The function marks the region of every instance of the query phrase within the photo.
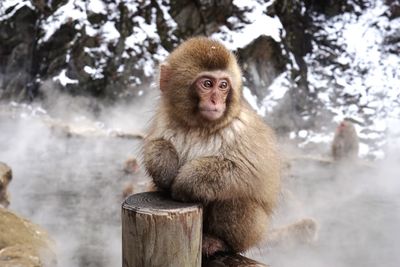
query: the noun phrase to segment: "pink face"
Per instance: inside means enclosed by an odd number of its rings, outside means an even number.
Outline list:
[[[222,117],[226,109],[226,100],[230,90],[231,90],[231,82],[228,75],[224,72],[220,71],[215,71],[213,72],[209,72],[201,73],[196,80],[194,84],[198,95],[200,100],[198,108],[201,116],[205,119],[211,121],[217,120]]]
[[[346,128],[348,127],[348,123],[346,121],[342,121],[339,125],[338,130],[341,132]]]

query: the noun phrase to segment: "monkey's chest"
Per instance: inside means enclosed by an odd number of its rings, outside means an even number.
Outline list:
[[[174,146],[178,154],[181,164],[185,164],[186,162],[197,158],[211,156],[218,156],[223,154],[224,148],[224,144],[219,136],[213,136],[206,138],[202,138],[198,136],[194,135],[186,134],[179,134],[179,133],[170,137],[169,140]]]

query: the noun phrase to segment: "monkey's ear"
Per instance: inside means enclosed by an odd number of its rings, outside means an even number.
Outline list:
[[[168,81],[170,77],[171,73],[170,67],[168,63],[162,63],[160,66],[160,73],[159,82],[160,90],[163,92],[165,92],[167,88]]]

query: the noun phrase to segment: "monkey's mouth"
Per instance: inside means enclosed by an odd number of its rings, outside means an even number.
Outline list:
[[[219,119],[222,115],[223,112],[221,110],[215,109],[200,109],[200,113],[205,119],[210,120],[215,120]]]

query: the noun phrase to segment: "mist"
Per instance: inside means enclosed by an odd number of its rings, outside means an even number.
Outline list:
[[[0,0],[0,161],[12,167],[13,179],[9,186],[11,204],[8,209],[45,228],[57,244],[56,252],[59,267],[108,267],[121,266],[121,207],[124,186],[132,183],[136,192],[145,191],[149,180],[142,167],[134,175],[124,172],[124,164],[128,158],[140,158],[141,140],[159,99],[159,90],[147,83],[157,80],[157,67],[175,46],[192,36],[205,35],[219,40],[237,55],[243,72],[244,97],[278,133],[284,161],[283,186],[279,206],[275,212],[271,229],[279,228],[305,218],[312,218],[319,225],[315,241],[274,246],[262,245],[249,251],[246,255],[272,266],[342,267],[386,265],[399,266],[400,182],[399,178],[400,146],[399,42],[400,4],[394,0],[298,1],[177,1],[102,1],[60,1]],[[360,142],[360,159],[339,164],[329,163],[331,142],[336,125],[346,117],[354,123]]]
[[[47,96],[47,101],[30,105],[7,103],[1,104],[0,137],[0,159],[12,167],[14,177],[9,188],[11,199],[10,209],[45,228],[56,242],[59,266],[121,266],[121,233],[120,214],[123,188],[126,183],[134,183],[135,192],[145,191],[148,180],[142,167],[137,175],[123,173],[123,164],[130,156],[140,158],[140,140],[93,134],[96,130],[134,132],[144,132],[158,99],[156,90],[152,91],[135,102],[126,102],[93,110],[87,99],[59,93]],[[291,191],[291,198],[282,194],[281,204],[274,217],[273,227],[280,227],[303,218],[313,218],[318,224],[318,234],[316,242],[276,247],[262,246],[249,251],[246,255],[272,266],[374,266],[381,264],[395,267],[400,260],[398,253],[400,234],[398,228],[400,213],[398,169],[399,155],[398,125],[395,120],[387,142],[386,157],[382,160],[362,165],[351,162],[340,165],[325,165],[305,159],[290,161],[290,171],[285,171],[283,191]],[[69,136],[46,123],[49,118],[66,122],[74,129],[90,129],[86,135]],[[298,153],[303,152],[297,148]]]
[[[57,244],[56,251],[58,259],[58,266],[64,267],[71,266],[121,266],[121,232],[120,215],[123,187],[128,183],[134,183],[136,193],[145,190],[147,180],[142,169],[136,174],[127,174],[123,171],[124,163],[129,157],[139,157],[140,140],[113,137],[106,134],[115,131],[120,131],[128,133],[143,133],[147,122],[152,114],[157,98],[152,92],[142,97],[140,101],[113,106],[98,104],[100,108],[93,109],[89,104],[92,100],[82,97],[75,97],[60,93],[46,95],[46,101],[31,104],[1,103],[0,114],[0,160],[8,164],[13,169],[13,179],[8,189],[11,196],[11,202],[9,209],[39,225],[46,229]],[[65,125],[69,125],[67,129],[80,135],[65,133]]]
[[[392,136],[387,138],[387,144],[386,157],[380,161],[370,162],[365,161],[355,162],[346,162],[336,165],[327,165],[307,160],[292,162],[290,174],[284,177],[284,190],[289,190],[292,194],[289,198],[284,196],[281,202],[281,206],[275,214],[275,226],[285,225],[302,218],[313,218],[318,224],[317,240],[309,244],[301,244],[276,247],[264,247],[253,250],[247,254],[273,266],[307,266],[311,267],[330,266],[340,267],[361,266],[398,266],[400,259],[398,252],[400,247],[400,232],[398,227],[400,220],[400,203],[399,162],[400,158],[398,138]],[[398,130],[397,125],[393,124],[394,131]]]

